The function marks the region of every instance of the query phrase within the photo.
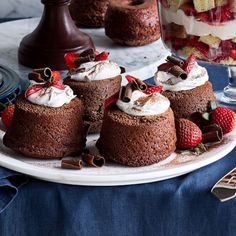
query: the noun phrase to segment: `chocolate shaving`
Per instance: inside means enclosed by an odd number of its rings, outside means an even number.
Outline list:
[[[223,139],[223,132],[220,126],[219,126],[215,124],[211,125],[209,125],[202,128],[203,135],[201,136],[203,137],[202,142],[204,143],[221,142]]]
[[[187,79],[187,73],[180,67],[176,65],[175,65],[171,67],[168,72],[169,73],[173,75],[178,78],[181,78],[183,80]]]
[[[66,169],[80,170],[82,167],[82,160],[80,159],[73,159],[71,160],[62,160],[61,163],[61,168]]]
[[[168,63],[161,64],[158,68],[159,71],[163,71],[171,74],[178,78],[180,78],[184,80],[187,79],[187,73],[180,67],[170,62],[166,62]]]
[[[167,59],[167,61],[179,66],[180,67],[182,67],[184,63],[185,62],[177,58],[170,56],[168,56]]]
[[[93,49],[89,49],[81,53],[79,57],[73,61],[75,62],[77,66],[79,66],[84,63],[94,61],[95,59],[95,53]]]
[[[120,66],[121,71],[121,75],[122,74],[126,72],[126,69],[124,67]]]
[[[46,67],[46,68],[35,69],[34,68],[33,73],[35,73],[39,74],[42,80],[47,82],[48,80],[49,82],[52,77],[52,70],[50,68]]]
[[[82,159],[88,166],[95,167],[100,167],[104,166],[105,162],[105,159],[101,156],[94,155],[90,154],[84,154],[82,155]]]
[[[133,82],[133,88],[139,90],[143,91],[147,89],[147,85],[142,81],[139,79],[135,78],[135,80]]]
[[[43,83],[44,81],[39,73],[33,72],[32,72],[28,74],[28,79],[34,81],[38,83]]]
[[[121,94],[121,100],[126,103],[129,103],[131,99],[133,90],[133,85],[132,83],[128,83],[125,87],[122,87]]]

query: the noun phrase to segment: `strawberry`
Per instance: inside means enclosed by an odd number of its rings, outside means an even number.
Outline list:
[[[187,58],[187,61],[186,59],[183,65],[182,68],[188,75],[190,73],[194,66],[196,62],[196,58],[193,54],[191,55]]]
[[[107,60],[109,56],[109,52],[104,52],[106,51],[102,52],[99,54],[95,56],[95,61],[102,61]]]
[[[64,56],[65,61],[67,66],[69,69],[73,69],[77,67],[75,61],[75,59],[79,58],[80,54],[78,53],[66,53]]]
[[[202,133],[199,127],[194,123],[189,120],[185,119],[178,119],[180,120],[176,122],[177,141],[177,148],[182,149],[188,149],[196,147],[202,140]]]
[[[224,134],[231,132],[236,126],[236,113],[233,111],[225,107],[217,107],[211,114],[210,119],[211,123],[219,125],[222,129]]]
[[[196,19],[203,22],[209,22],[211,18],[210,18],[209,14],[205,12],[200,12],[202,13],[198,13],[196,16]]]
[[[116,93],[112,96],[108,98],[105,100],[105,104],[104,104],[106,109],[108,107],[111,105],[116,103],[119,98],[119,92]]]
[[[61,77],[60,76],[60,72],[58,71],[52,71],[52,75],[53,79],[52,80],[53,82],[60,81]]]
[[[132,76],[128,75],[125,76],[125,77],[128,82],[129,83],[130,83],[136,80],[136,78]]]
[[[165,8],[169,8],[169,4],[167,0],[160,0],[160,2]]]
[[[14,113],[15,105],[13,104],[8,106],[3,110],[2,114],[1,119],[2,117],[2,121],[6,128],[8,129],[10,127]]]
[[[26,89],[25,96],[28,97],[33,94],[41,90],[42,88],[42,86],[38,85],[32,85],[34,86],[30,86],[27,90]]]
[[[182,9],[187,16],[195,16],[197,12],[196,11],[192,3],[186,3],[184,4],[179,8]]]
[[[209,45],[206,44],[199,41],[198,42],[199,38],[200,37],[192,37],[188,39],[186,45],[189,46],[194,47],[198,50],[200,51],[203,56],[208,57],[209,49]]]
[[[236,50],[234,49],[235,50],[231,50],[230,55],[235,61],[236,59]]]
[[[163,88],[163,86],[159,85],[161,86],[155,86],[147,88],[144,92],[145,94],[149,94],[158,93],[162,92]]]
[[[181,49],[185,46],[186,42],[185,39],[176,38],[172,38],[172,45],[173,49],[177,51],[177,50]]]
[[[60,81],[57,81],[50,84],[50,86],[52,86],[58,89],[62,90],[66,89],[65,88],[64,84]]]

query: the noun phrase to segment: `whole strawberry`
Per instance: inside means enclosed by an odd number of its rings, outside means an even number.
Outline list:
[[[202,140],[202,133],[199,127],[195,124],[189,120],[185,119],[179,119],[176,123],[177,141],[177,148],[180,149],[188,149],[193,148],[199,144]]]
[[[233,111],[225,107],[217,107],[211,114],[210,119],[211,123],[219,125],[221,127],[224,134],[231,132],[236,126],[236,113]]]
[[[10,127],[12,120],[14,112],[15,106],[15,104],[14,106],[13,104],[8,106],[3,110],[1,118],[3,123],[7,129]]]

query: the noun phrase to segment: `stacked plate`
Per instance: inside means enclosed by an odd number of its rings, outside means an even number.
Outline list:
[[[10,104],[14,103],[17,95],[20,94],[21,90],[20,81],[20,77],[13,71],[7,67],[0,65],[0,111],[1,111],[7,106]]]

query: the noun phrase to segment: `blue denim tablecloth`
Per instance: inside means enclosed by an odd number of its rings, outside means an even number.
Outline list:
[[[83,235],[119,236],[128,235],[132,236],[141,235],[147,236],[156,235],[178,235],[182,236],[201,235],[218,235],[223,236],[236,235],[236,198],[224,203],[222,203],[211,194],[210,190],[217,180],[236,166],[236,149],[224,158],[217,162],[181,177],[154,183],[120,187],[85,187],[56,184],[29,178],[28,183],[19,188],[26,180],[23,174],[17,177],[16,173],[0,168],[0,212],[0,236],[32,236],[36,235],[47,236],[64,236]],[[227,72],[219,68],[209,69],[216,90],[221,89],[227,82],[225,78]]]

